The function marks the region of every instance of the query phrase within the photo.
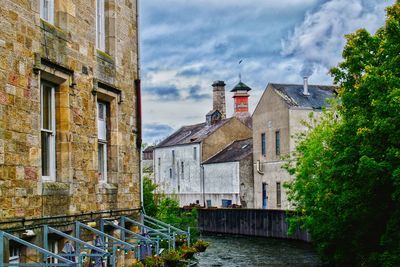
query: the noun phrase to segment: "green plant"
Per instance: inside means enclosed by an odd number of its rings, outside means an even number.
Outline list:
[[[347,42],[343,52],[343,61],[335,68],[331,69],[340,99],[338,105],[326,113],[319,125],[310,129],[300,141],[295,154],[297,159],[287,170],[297,178],[289,186],[289,195],[296,208],[295,216],[290,219],[291,230],[295,229],[299,226],[308,230],[323,261],[330,266],[400,266],[400,101],[400,0],[387,9],[387,19],[385,25],[372,35],[364,28],[346,36]]]
[[[138,261],[138,262],[132,264],[131,267],[145,267],[145,266],[142,262]]]
[[[202,240],[197,240],[193,245],[193,246],[197,251],[198,252],[204,252],[207,248],[209,246],[209,242]]]
[[[176,266],[179,262],[181,260],[181,256],[180,252],[179,252],[175,250],[170,250],[162,255],[162,258],[165,263],[169,266]]]
[[[144,260],[143,262],[145,266],[146,267],[162,267],[163,265],[163,259],[161,257],[157,256],[147,256]]]
[[[192,247],[182,246],[181,249],[181,257],[184,259],[189,260],[187,259],[191,259],[195,256],[194,255],[197,251],[198,250],[194,247]]]

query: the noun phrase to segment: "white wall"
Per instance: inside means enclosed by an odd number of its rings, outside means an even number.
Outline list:
[[[211,200],[212,206],[217,207],[221,207],[222,203],[222,199],[227,199],[232,200],[232,204],[240,205],[239,190],[240,192],[239,162],[225,162],[227,163],[222,163],[204,164],[204,170],[205,200]]]
[[[190,204],[191,203],[196,203],[196,200],[202,201],[198,197],[201,193],[201,180],[200,169],[201,157],[200,144],[196,143],[197,144],[192,144],[169,147],[161,148],[156,148],[154,151],[154,180],[159,185],[158,192],[168,194],[176,194],[180,201],[181,206]],[[173,163],[172,151],[175,151],[175,159]],[[196,147],[196,159],[194,156],[194,147]],[[181,166],[182,161],[184,165],[183,172]],[[172,169],[172,179],[170,176],[170,169]]]

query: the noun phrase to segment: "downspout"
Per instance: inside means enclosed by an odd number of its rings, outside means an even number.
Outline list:
[[[140,182],[140,207],[144,213],[144,206],[143,185],[142,156],[142,108],[141,91],[140,68],[140,43],[139,20],[139,0],[136,0],[136,39],[137,61],[137,77],[135,80],[136,99],[137,103],[136,115],[137,121],[137,131],[136,146],[139,151],[139,160]]]

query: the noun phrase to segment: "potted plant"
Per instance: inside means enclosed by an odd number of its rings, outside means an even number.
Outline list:
[[[158,256],[147,256],[144,260],[143,262],[145,267],[162,267],[164,263],[162,258]]]
[[[209,245],[209,242],[203,240],[199,240],[195,242],[193,246],[197,251],[198,252],[204,252]]]
[[[195,253],[197,252],[196,248],[192,247],[182,246],[181,250],[181,254],[182,258],[186,260],[191,259],[192,259]]]
[[[174,250],[170,250],[172,251],[169,251],[164,254],[163,254],[162,258],[164,262],[164,266],[167,267],[173,267],[180,266],[180,264],[181,256],[179,252]]]

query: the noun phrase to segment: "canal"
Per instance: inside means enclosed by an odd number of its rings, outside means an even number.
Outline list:
[[[237,267],[248,266],[319,266],[320,262],[317,255],[313,249],[309,244],[303,242],[286,240],[252,237],[237,236],[209,235],[201,238],[211,243],[205,253],[199,253],[196,257],[199,261],[198,266],[204,267],[217,266]]]

